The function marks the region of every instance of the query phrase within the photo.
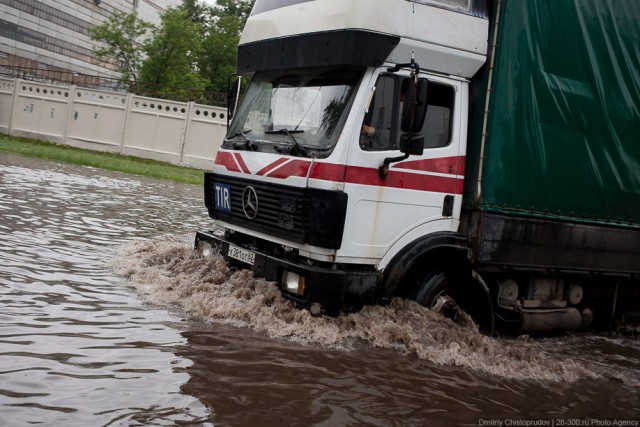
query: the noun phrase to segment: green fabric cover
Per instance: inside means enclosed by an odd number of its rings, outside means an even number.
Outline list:
[[[466,193],[476,201],[475,207],[493,211],[558,218],[574,221],[640,227],[640,0],[502,0],[490,110],[485,147],[481,197],[477,198],[477,162],[479,158],[483,101],[477,102],[472,112]],[[486,86],[487,72],[475,88]]]

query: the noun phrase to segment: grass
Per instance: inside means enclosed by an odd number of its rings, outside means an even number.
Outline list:
[[[10,153],[92,167],[113,171],[126,173],[190,184],[202,185],[204,173],[202,170],[174,165],[168,163],[112,153],[108,153],[49,143],[44,141],[0,135],[0,152]]]

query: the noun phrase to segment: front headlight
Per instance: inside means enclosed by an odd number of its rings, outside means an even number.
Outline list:
[[[283,278],[282,282],[284,290],[299,296],[303,296],[305,291],[306,284],[305,277],[293,272],[285,271],[283,273]]]
[[[205,240],[199,239],[201,240],[198,240],[196,249],[200,257],[206,257],[214,255],[217,252],[214,249],[213,245],[209,242]]]

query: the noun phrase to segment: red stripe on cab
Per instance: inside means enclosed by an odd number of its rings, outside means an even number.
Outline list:
[[[250,174],[250,172],[243,159],[240,153],[234,153],[234,156],[238,164],[244,173]]]
[[[407,169],[447,174],[460,175],[464,175],[465,163],[465,156],[455,156],[451,157],[445,157],[401,162],[395,165],[394,168],[401,169]]]
[[[227,152],[219,151],[216,156],[215,164],[223,166],[228,170],[234,172],[241,172],[241,171],[233,157],[231,153]]]
[[[306,177],[310,167],[311,163],[310,161],[293,160],[279,167],[268,174],[267,177],[284,179],[290,177]]]
[[[285,158],[281,158],[266,166],[259,171],[255,174],[260,176],[264,174],[278,166],[287,161],[287,159]]]

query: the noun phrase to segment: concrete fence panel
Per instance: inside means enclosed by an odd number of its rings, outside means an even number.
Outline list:
[[[11,135],[30,137],[50,140],[54,142],[64,142],[69,103],[70,88],[17,80],[11,122]]]
[[[71,105],[67,127],[67,144],[74,146],[102,151],[121,152],[124,131],[127,115],[128,94],[123,94],[72,87]]]
[[[131,94],[87,89],[74,86],[68,87],[43,84],[16,79],[0,78],[0,133],[46,140],[87,149],[114,152],[203,169],[210,169],[226,132],[227,117],[225,108],[144,97]]]
[[[0,133],[9,134],[10,130],[14,94],[16,83],[15,79],[0,78]]]
[[[131,95],[129,99],[129,116],[125,128],[122,153],[137,156],[176,163],[180,163],[183,146],[188,114],[187,115],[188,103],[176,102]]]
[[[214,107],[190,103],[188,121],[189,125],[185,137],[185,141],[181,161],[183,164],[198,168],[207,169],[211,169],[213,165],[213,161],[225,135],[227,122],[226,109],[218,107]]]

